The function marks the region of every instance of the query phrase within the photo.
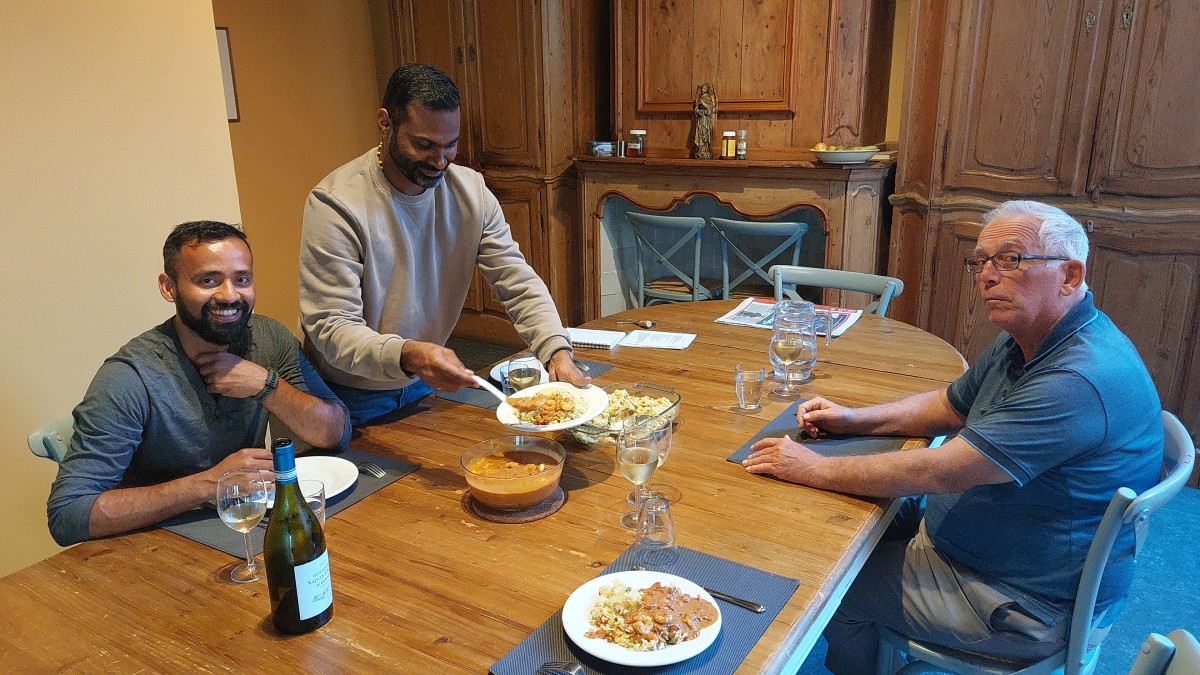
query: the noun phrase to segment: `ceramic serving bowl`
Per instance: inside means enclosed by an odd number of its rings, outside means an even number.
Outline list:
[[[853,164],[865,162],[878,152],[877,148],[867,150],[812,150],[817,159],[824,163],[831,164]]]
[[[560,443],[543,437],[522,435],[492,438],[473,445],[464,451],[460,461],[472,497],[484,505],[498,510],[521,510],[540,504],[554,493],[559,484],[566,452]]]

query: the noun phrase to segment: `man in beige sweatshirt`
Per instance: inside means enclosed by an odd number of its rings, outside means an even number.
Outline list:
[[[435,67],[409,63],[393,72],[377,117],[382,139],[380,145],[332,172],[313,189],[305,206],[300,258],[300,307],[303,327],[312,360],[335,393],[348,405],[356,425],[418,400],[435,389],[455,390],[473,384],[472,374],[445,344],[461,312],[476,266],[494,290],[518,331],[554,379],[583,384],[589,381],[574,365],[570,343],[546,286],[522,256],[497,201],[477,171],[450,163],[456,154],[460,128],[459,93],[450,79]]]

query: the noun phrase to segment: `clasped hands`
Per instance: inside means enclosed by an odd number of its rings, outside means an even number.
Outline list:
[[[814,473],[816,465],[827,459],[802,444],[785,436],[780,438],[763,438],[751,446],[752,453],[741,464],[750,473],[769,474],[790,482],[807,483],[806,478]],[[801,432],[815,438],[820,431],[831,433],[851,433],[854,420],[854,409],[835,404],[821,397],[815,397],[802,403],[797,410],[797,418]]]

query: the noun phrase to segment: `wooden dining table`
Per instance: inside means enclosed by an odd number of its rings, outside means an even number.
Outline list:
[[[242,585],[228,581],[235,558],[157,527],[81,544],[0,579],[0,660],[6,671],[217,672],[484,672],[562,607],[570,592],[597,575],[632,543],[632,534],[618,525],[630,484],[616,471],[613,448],[585,446],[556,433],[569,450],[561,481],[567,500],[558,512],[529,524],[502,524],[481,519],[467,508],[467,485],[458,461],[465,447],[512,431],[498,423],[494,411],[431,397],[399,416],[357,429],[351,447],[420,464],[419,469],[330,518],[326,524],[335,599],[332,622],[299,638],[279,635],[271,628],[266,581]],[[697,335],[685,350],[617,347],[611,350],[578,349],[575,357],[614,365],[595,384],[642,381],[672,388],[683,396],[672,450],[654,478],[677,486],[684,496],[672,508],[679,545],[799,580],[799,586],[736,672],[773,673],[796,668],[813,644],[853,576],[887,525],[895,501],[828,492],[751,474],[725,459],[790,404],[764,396],[762,409],[752,414],[737,410],[732,377],[734,363],[767,365],[768,330],[714,323],[735,304],[734,300],[652,306],[598,319],[585,327],[618,330],[617,320],[653,319],[654,329]],[[828,346],[820,346],[813,379],[802,391],[855,407],[945,387],[965,370],[963,358],[945,341],[905,323],[868,314]]]

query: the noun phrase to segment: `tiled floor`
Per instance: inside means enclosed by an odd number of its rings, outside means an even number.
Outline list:
[[[1124,675],[1133,661],[1144,638],[1151,632],[1166,633],[1176,628],[1183,628],[1200,636],[1200,490],[1186,487],[1183,492],[1158,512],[1151,521],[1150,534],[1138,559],[1129,603],[1104,643],[1096,675]],[[448,344],[469,368],[477,369],[510,355],[514,349],[453,337]],[[822,666],[826,645],[822,639],[798,672],[802,675],[824,675],[829,672]]]

